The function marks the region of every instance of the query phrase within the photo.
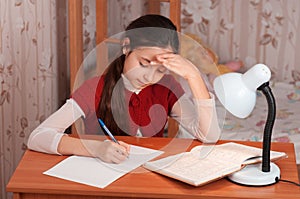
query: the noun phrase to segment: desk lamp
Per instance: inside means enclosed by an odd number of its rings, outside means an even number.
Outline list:
[[[245,118],[250,115],[250,114],[254,108],[256,101],[256,90],[262,91],[267,100],[268,106],[268,114],[266,124],[264,130],[262,157],[262,163],[249,165],[242,169],[242,170],[232,174],[229,177],[230,180],[239,184],[245,185],[258,186],[270,185],[276,183],[280,177],[280,170],[278,166],[270,161],[270,150],[272,129],[274,125],[276,110],[275,100],[269,86],[269,81],[271,77],[271,73],[268,67],[263,64],[256,64],[243,74],[233,72],[224,74],[219,76],[214,80],[213,84],[216,96],[224,107],[233,115],[240,118]]]

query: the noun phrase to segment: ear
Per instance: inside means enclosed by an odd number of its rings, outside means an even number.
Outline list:
[[[127,55],[129,53],[130,49],[130,39],[127,37],[123,39],[122,44],[122,50],[123,54]]]

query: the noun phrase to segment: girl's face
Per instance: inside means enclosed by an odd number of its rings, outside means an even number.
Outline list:
[[[138,89],[142,89],[150,85],[158,82],[168,70],[156,59],[156,55],[167,53],[173,53],[171,49],[167,48],[149,47],[144,47],[135,49],[128,54],[125,60],[123,72],[124,74],[131,83],[134,88]]]

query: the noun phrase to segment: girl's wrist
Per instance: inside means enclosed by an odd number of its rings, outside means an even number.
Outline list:
[[[203,82],[201,75],[197,72],[196,73],[190,74],[188,76],[187,75],[185,79],[190,83],[192,83],[196,81],[200,81]]]
[[[187,81],[190,87],[192,92],[195,99],[210,99],[210,96],[206,85],[199,72],[195,74],[191,75],[186,78]]]

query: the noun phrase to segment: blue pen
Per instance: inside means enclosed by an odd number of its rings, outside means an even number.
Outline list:
[[[119,144],[119,143],[112,134],[101,119],[99,117],[98,120],[100,124],[100,125],[105,131],[109,136],[115,143]]]

